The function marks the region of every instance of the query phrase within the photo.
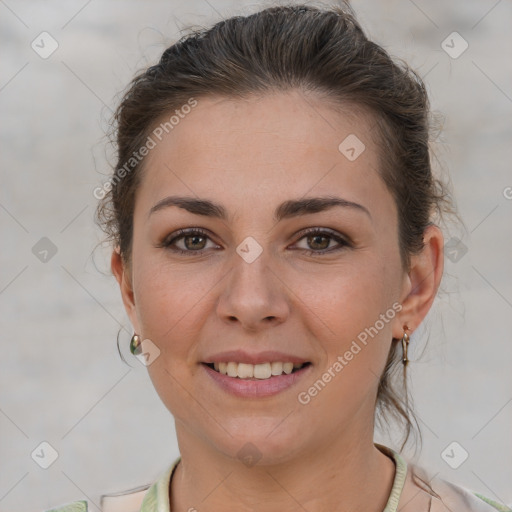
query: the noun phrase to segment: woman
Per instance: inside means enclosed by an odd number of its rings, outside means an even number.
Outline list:
[[[407,372],[409,335],[422,323],[434,300],[443,274],[443,235],[435,221],[449,206],[449,195],[431,172],[429,150],[429,103],[422,80],[405,65],[397,65],[381,47],[367,39],[349,8],[320,9],[306,5],[268,8],[248,17],[234,17],[184,38],[164,52],[159,63],[134,78],[116,113],[118,161],[97,213],[114,244],[111,264],[135,333],[130,348],[145,364],[158,394],[175,419],[180,456],[150,488],[103,499],[104,510],[156,512],[217,511],[458,511],[512,510],[485,497],[431,475],[420,467],[409,463],[396,450],[373,442],[375,421],[390,413],[403,418],[405,444],[413,427],[406,389],[396,390],[392,384],[393,371]],[[54,510],[87,510],[87,502],[77,502]]]

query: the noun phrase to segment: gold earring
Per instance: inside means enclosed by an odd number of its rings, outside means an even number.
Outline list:
[[[404,327],[404,332],[401,342],[402,340],[403,357],[402,361],[404,366],[406,366],[409,361],[407,356],[407,352],[410,339],[409,335],[407,333],[408,328],[405,324]]]

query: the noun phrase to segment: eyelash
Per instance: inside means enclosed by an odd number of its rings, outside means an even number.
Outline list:
[[[315,228],[311,228],[302,232],[298,242],[307,236],[316,236],[321,235],[326,236],[334,240],[340,244],[340,247],[322,250],[322,251],[306,249],[297,249],[304,251],[306,254],[316,256],[322,256],[329,253],[336,252],[348,247],[352,247],[352,244],[343,238],[331,231],[326,229]],[[188,236],[201,235],[210,238],[207,232],[200,228],[190,228],[188,229],[181,229],[175,232],[171,238],[169,237],[162,242],[158,247],[162,248],[166,248],[176,253],[190,255],[197,254],[201,254],[207,249],[203,249],[196,251],[179,249],[181,248],[171,247],[177,240]]]

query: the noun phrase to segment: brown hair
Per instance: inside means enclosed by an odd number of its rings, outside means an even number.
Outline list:
[[[404,268],[409,268],[410,255],[422,250],[424,231],[436,215],[450,210],[451,199],[445,185],[432,174],[429,148],[430,112],[427,92],[421,78],[403,62],[392,58],[382,47],[368,39],[349,6],[324,8],[308,5],[290,5],[268,8],[247,16],[236,16],[222,21],[207,29],[193,30],[163,52],[159,62],[140,73],[132,81],[115,113],[118,156],[113,178],[97,209],[97,219],[111,240],[119,249],[125,263],[130,263],[135,198],[145,159],[134,158],[164,115],[169,115],[192,100],[211,95],[243,98],[251,94],[294,89],[316,93],[341,105],[354,105],[372,113],[381,155],[380,174],[394,198],[398,209],[400,254]],[[402,385],[396,390],[392,382],[402,366],[395,339],[379,384],[376,405],[376,419],[382,425],[389,423],[386,413],[390,413],[405,426],[404,447],[413,429],[412,419],[418,424],[409,402],[405,367]]]

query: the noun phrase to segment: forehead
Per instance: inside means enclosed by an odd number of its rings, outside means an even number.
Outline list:
[[[215,197],[218,201],[228,205],[233,204],[233,209],[270,206],[271,199],[275,197],[277,201],[311,194],[316,195],[339,193],[346,199],[373,202],[373,208],[386,207],[391,197],[379,175],[379,160],[371,116],[351,105],[335,109],[332,102],[297,91],[291,91],[250,97],[246,99],[211,97],[197,99],[197,105],[160,135],[161,140],[152,136],[156,143],[146,158],[142,182],[137,201],[147,209],[167,194],[181,194],[202,197]],[[162,117],[162,122],[167,121],[172,114]]]

